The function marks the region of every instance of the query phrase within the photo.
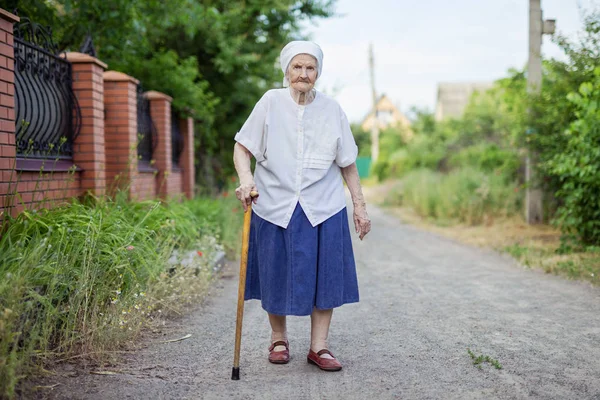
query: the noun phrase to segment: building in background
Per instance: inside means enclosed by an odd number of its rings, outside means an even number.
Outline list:
[[[448,118],[457,118],[461,117],[465,109],[468,104],[473,93],[478,92],[484,92],[493,86],[493,82],[443,82],[438,84],[437,97],[435,113],[435,118],[439,121]]]
[[[373,123],[377,122],[380,131],[394,127],[405,128],[400,130],[407,140],[411,138],[413,134],[410,128],[410,122],[406,116],[394,105],[390,98],[383,94],[378,98],[376,109],[377,115],[375,116],[372,110],[365,116],[361,123],[361,128],[366,132],[370,132],[372,127]]]

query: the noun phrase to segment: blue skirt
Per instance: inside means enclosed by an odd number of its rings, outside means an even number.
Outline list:
[[[261,299],[262,307],[269,313],[279,315],[310,315],[314,308],[323,309],[331,309],[345,304],[359,301],[358,283],[346,208],[313,228],[298,202],[287,229],[285,229],[267,221],[253,213],[251,220],[245,299]]]

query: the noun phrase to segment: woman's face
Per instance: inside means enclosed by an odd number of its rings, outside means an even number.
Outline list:
[[[308,92],[313,89],[317,76],[317,61],[313,56],[306,54],[298,54],[291,61],[288,70],[288,77],[291,87],[301,92]]]

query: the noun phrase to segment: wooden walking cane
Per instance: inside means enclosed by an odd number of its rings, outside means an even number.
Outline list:
[[[249,241],[250,227],[252,211],[252,201],[251,201],[244,215],[243,231],[242,236],[242,246],[240,268],[238,294],[236,326],[235,345],[234,359],[232,373],[232,380],[239,380],[239,365],[241,342],[242,324],[243,318],[246,275],[248,257]],[[249,196],[253,199],[259,195],[256,191],[252,191]]]

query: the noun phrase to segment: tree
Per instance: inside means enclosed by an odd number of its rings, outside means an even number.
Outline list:
[[[214,110],[213,119],[198,126],[200,143],[199,150],[205,159],[215,159],[210,165],[220,165],[224,176],[233,172],[231,161],[234,135],[248,116],[257,100],[270,88],[279,86],[283,76],[276,63],[281,49],[290,40],[301,38],[300,21],[327,17],[333,14],[333,0],[222,0],[208,2],[204,0],[203,17],[194,21],[193,36],[184,36],[182,27],[169,32],[164,38],[167,47],[174,48],[184,57],[195,57],[203,74],[219,103]],[[203,174],[211,172],[204,168]]]
[[[234,136],[261,95],[281,82],[282,75],[276,63],[281,48],[290,40],[302,38],[300,22],[332,16],[334,0],[170,0],[166,2],[158,0],[8,0],[8,9],[18,9],[21,16],[27,16],[39,23],[52,26],[61,50],[77,50],[87,34],[91,33],[100,59],[107,63],[110,69],[120,70],[139,79],[146,90],[157,90],[174,97],[173,105],[179,112],[193,116],[196,122],[196,139],[198,181],[205,182],[204,177],[214,175],[212,169],[218,169],[224,177],[233,171],[231,159]]]

